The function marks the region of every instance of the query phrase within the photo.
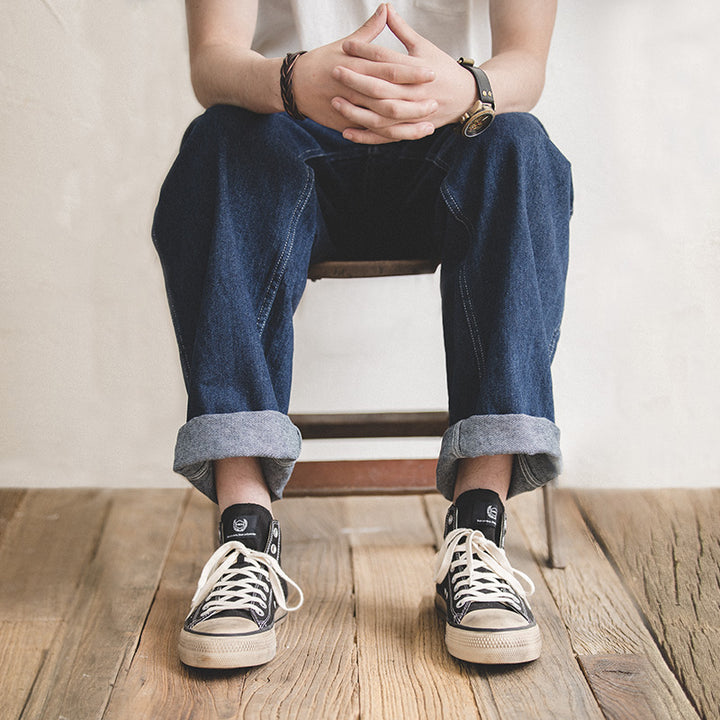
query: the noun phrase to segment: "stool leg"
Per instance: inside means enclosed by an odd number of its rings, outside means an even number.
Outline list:
[[[556,511],[553,494],[557,481],[553,480],[543,486],[543,494],[545,522],[548,554],[548,567],[560,569],[566,567],[559,544],[559,539],[557,530]]]

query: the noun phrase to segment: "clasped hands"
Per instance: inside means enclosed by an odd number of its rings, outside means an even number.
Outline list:
[[[342,132],[345,138],[357,143],[376,144],[421,138],[433,133],[436,128],[456,121],[475,101],[477,94],[474,78],[452,58],[411,28],[390,4],[383,3],[366,23],[346,38],[310,51],[298,58],[293,77],[295,100],[302,113],[319,123]],[[387,26],[408,50],[406,54],[375,45],[373,41]]]

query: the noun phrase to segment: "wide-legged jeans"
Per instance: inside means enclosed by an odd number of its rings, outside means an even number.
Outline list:
[[[187,422],[179,430],[173,467],[210,498],[216,500],[212,460],[237,456],[258,457],[272,498],[280,498],[300,451],[301,436],[288,417],[293,349],[293,315],[303,293],[311,260],[439,257],[450,420],[442,443],[437,472],[438,490],[451,499],[459,458],[496,454],[514,454],[510,496],[540,486],[559,474],[561,455],[554,413],[550,367],[560,332],[568,258],[568,228],[572,207],[571,167],[534,116],[523,113],[500,114],[486,132],[470,140],[446,127],[421,140],[369,146],[348,143],[340,134],[308,120],[296,122],[283,113],[260,115],[232,106],[214,106],[194,121],[185,133],[178,156],[162,188],[153,226],[153,239],[160,257],[188,395]]]

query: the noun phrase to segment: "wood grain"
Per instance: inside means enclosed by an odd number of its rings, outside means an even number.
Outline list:
[[[440,541],[447,502],[437,494],[416,496],[297,498],[274,505],[284,533],[283,566],[306,590],[306,606],[279,627],[279,656],[265,667],[233,671],[197,671],[182,666],[177,659],[176,639],[202,567],[216,545],[217,507],[195,491],[31,490],[0,494],[0,521],[5,523],[0,542],[0,716],[3,720],[58,718],[185,720],[256,718],[368,719],[436,717],[530,720],[536,718],[698,720],[689,695],[704,718],[717,718],[717,648],[720,491],[577,493],[557,492],[558,517],[569,564],[565,571],[547,568],[541,496],[530,492],[511,500],[507,548],[510,561],[532,577],[538,588],[531,601],[543,631],[544,651],[539,661],[518,667],[481,667],[455,661],[444,649],[443,624],[432,609],[434,546]]]
[[[478,713],[469,684],[461,669],[445,651],[442,629],[433,607],[432,583],[433,537],[420,497],[361,498],[344,499],[345,533],[351,546],[355,579],[361,717],[365,720],[400,718],[407,720],[436,717],[477,718]]]
[[[75,490],[71,491],[43,490],[11,496],[11,505],[15,505],[14,512],[9,513],[0,552],[0,644],[2,648],[0,680],[0,717],[15,720],[22,711],[55,636],[63,631],[65,618],[86,564],[94,551],[102,527],[109,498],[98,491]]]
[[[562,535],[570,545],[566,553],[567,567],[561,570],[547,568],[542,561],[546,554],[545,539],[541,525],[542,511],[540,493],[525,493],[509,502],[510,518],[508,534],[520,532],[526,537],[543,577],[562,616],[574,651],[580,657],[633,655],[647,658],[647,664],[642,680],[642,688],[637,689],[652,698],[651,708],[656,719],[698,718],[676,680],[666,665],[635,606],[606,557],[592,536],[569,493],[558,489],[555,497],[558,521]],[[594,682],[595,676],[589,675],[590,682]]]
[[[372,546],[382,547],[389,546],[407,546],[411,545],[432,546],[433,540],[432,531],[428,523],[421,495],[404,497],[388,496],[386,497],[355,497],[342,499],[343,515],[343,524],[341,530],[353,548]]]
[[[608,553],[641,610],[666,658],[699,712],[704,718],[716,718],[720,712],[720,686],[718,682],[720,661],[720,488],[690,491],[676,490],[648,491],[583,491],[576,494],[588,522]]]
[[[385,260],[327,261],[316,263],[310,266],[308,273],[308,279],[315,280],[326,278],[336,278],[341,279],[426,274],[433,274],[439,265],[439,261],[430,259],[404,259],[400,260]]]
[[[158,583],[170,542],[174,534],[186,493],[179,490],[126,490],[114,492],[98,547],[81,578],[62,633],[57,633],[22,715],[23,720],[48,720],[63,717],[101,718],[124,657],[131,656],[136,646],[149,607]]]
[[[274,506],[274,513],[280,521],[283,535],[282,565],[303,589],[306,598],[303,607],[291,615],[278,627],[278,656],[269,664],[254,669],[247,674],[237,718],[280,718],[311,720],[330,717],[340,720],[353,720],[358,717],[357,672],[353,584],[348,544],[341,533],[342,519],[339,503],[333,499],[286,500]],[[323,527],[322,535],[316,530]]]
[[[599,719],[602,715],[583,674],[574,659],[565,625],[556,605],[543,579],[537,560],[530,553],[521,534],[510,527],[506,539],[506,551],[513,566],[529,575],[535,584],[536,592],[531,598],[532,607],[542,631],[543,647],[541,657],[534,662],[514,667],[485,666],[467,665],[473,688],[482,717],[520,720],[531,717],[576,720],[588,718]],[[442,538],[443,518],[448,505],[447,501],[436,496],[426,496],[426,503],[439,546]]]
[[[448,427],[448,412],[385,412],[383,413],[329,413],[293,414],[289,417],[301,432],[303,439],[356,438],[404,437],[431,437],[442,436]]]
[[[601,654],[580,656],[578,659],[584,671],[607,720],[654,720],[658,717],[654,708],[657,704],[653,695],[653,688],[647,677],[652,671],[646,656]]]
[[[96,547],[110,502],[110,495],[96,490],[45,490],[27,494],[16,510],[6,529],[5,540],[0,548],[0,565],[4,579],[0,586],[0,620],[62,620],[75,593],[77,582]]]
[[[203,565],[215,549],[217,506],[193,490],[169,553],[162,576],[135,655],[124,662],[109,701],[104,720],[151,718],[155,720],[235,720],[240,703],[246,675],[245,671],[204,671],[187,668],[181,664],[177,656],[177,640]]]
[[[15,513],[16,510],[25,496],[26,491],[18,489],[8,489],[4,488],[0,490],[0,545],[2,542],[6,528]]]
[[[435,491],[435,480],[436,460],[428,459],[391,459],[387,460],[326,461],[303,461],[296,464],[285,492],[285,497],[316,495],[385,494],[404,494]]]
[[[20,716],[35,682],[36,677],[42,666],[48,647],[61,624],[54,620],[27,621],[0,621],[0,717],[4,720],[16,720]]]

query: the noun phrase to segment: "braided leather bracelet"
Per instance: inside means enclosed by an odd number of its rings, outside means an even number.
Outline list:
[[[306,116],[299,111],[295,101],[292,84],[293,70],[298,57],[307,51],[300,51],[293,53],[288,53],[284,59],[281,67],[280,78],[280,84],[281,96],[284,108],[288,115],[295,120],[304,120]]]

